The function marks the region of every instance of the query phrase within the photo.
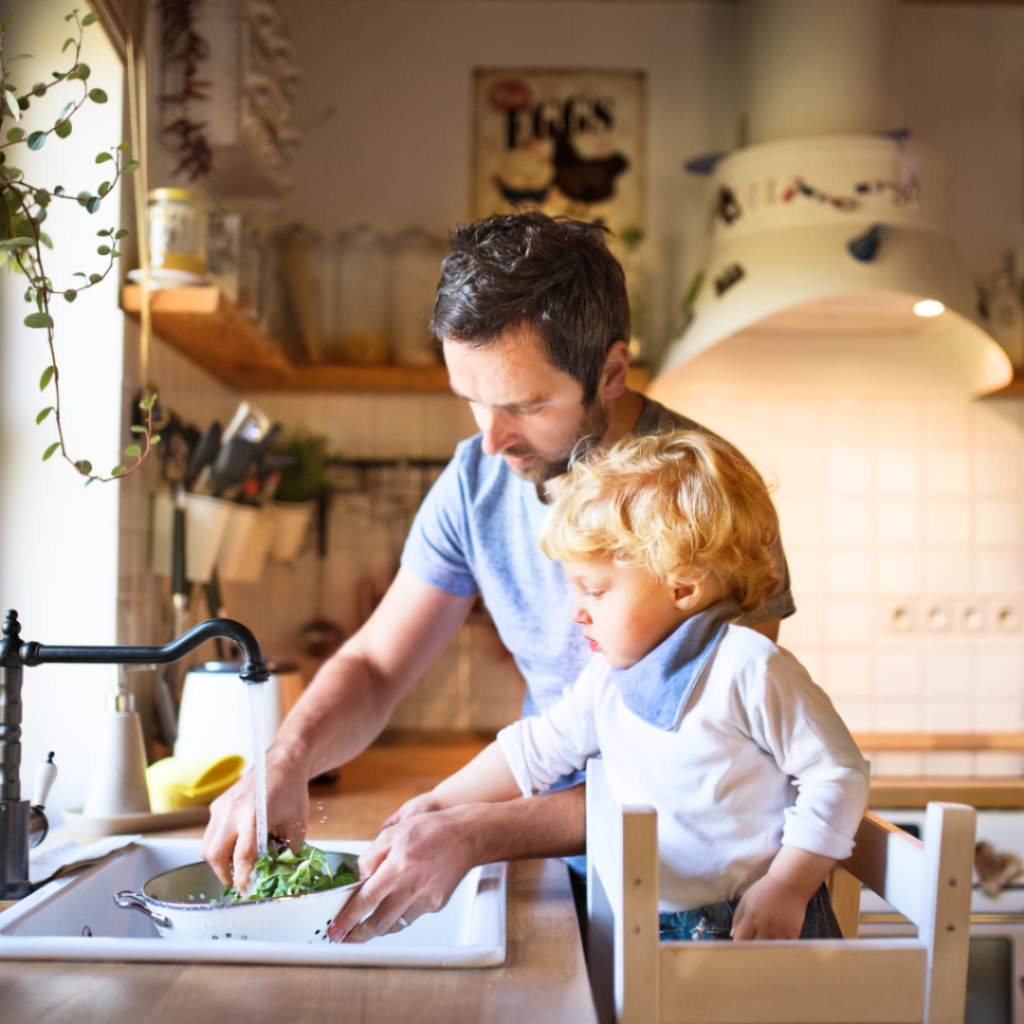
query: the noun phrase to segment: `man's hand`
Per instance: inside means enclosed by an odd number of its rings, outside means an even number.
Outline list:
[[[769,874],[759,880],[744,893],[734,914],[731,936],[735,941],[762,939],[799,939],[806,912],[808,900]]]
[[[254,771],[250,771],[211,805],[211,819],[202,839],[200,856],[211,864],[222,884],[234,884],[239,892],[244,892],[257,857]],[[267,752],[267,833],[285,841],[293,851],[297,851],[305,836],[309,810],[308,784],[304,774],[288,763],[282,763]]]
[[[382,831],[410,817],[421,814],[430,813],[441,810],[443,806],[437,799],[431,791],[410,799],[384,821],[381,827]]]
[[[482,805],[463,805],[445,810],[430,811],[425,802],[431,793],[408,802],[388,820],[379,836],[359,859],[360,877],[368,879],[346,905],[330,927],[328,934],[332,941],[363,942],[393,930],[401,916],[409,923],[424,914],[442,909],[466,873],[478,863],[477,821]],[[423,806],[427,812],[414,812],[413,805]]]

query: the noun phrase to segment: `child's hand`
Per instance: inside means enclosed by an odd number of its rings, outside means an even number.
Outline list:
[[[734,914],[731,936],[735,941],[762,939],[798,939],[803,925],[808,901],[798,893],[770,875],[765,875],[744,893]]]
[[[413,798],[408,801],[385,820],[381,827],[381,831],[415,815],[434,812],[445,808],[432,791]]]

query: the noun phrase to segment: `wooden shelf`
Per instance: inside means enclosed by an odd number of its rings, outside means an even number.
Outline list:
[[[214,286],[153,290],[150,294],[150,307],[154,331],[175,348],[236,390],[274,390],[339,392],[423,392],[444,393],[449,391],[448,373],[444,366],[377,366],[367,367],[334,365],[306,366],[294,365],[273,341],[265,336]],[[129,284],[122,291],[122,307],[126,313],[137,315],[141,312],[141,287]],[[640,366],[630,370],[629,383],[636,391],[645,389],[650,371]]]

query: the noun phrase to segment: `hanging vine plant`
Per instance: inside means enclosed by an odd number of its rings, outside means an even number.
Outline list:
[[[53,241],[42,227],[52,201],[74,202],[90,215],[96,214],[121,177],[139,170],[139,161],[125,158],[130,143],[122,142],[97,154],[95,164],[109,165],[110,177],[95,188],[72,194],[58,184],[51,188],[31,184],[9,158],[21,145],[38,152],[50,141],[67,139],[72,133],[74,116],[88,102],[103,104],[109,99],[103,89],[89,86],[90,68],[81,58],[84,29],[99,20],[93,11],[80,17],[77,8],[64,18],[74,27],[61,52],[72,50],[73,63],[67,71],[52,73],[52,81],[35,83],[26,91],[10,81],[9,65],[32,56],[27,54],[8,55],[4,49],[5,35],[14,18],[8,17],[0,23],[0,209],[0,265],[25,277],[27,284],[23,299],[35,309],[24,318],[26,327],[46,331],[50,360],[39,380],[40,392],[52,393],[52,404],[45,406],[36,417],[36,425],[52,421],[56,425],[57,439],[43,451],[43,462],[58,454],[86,479],[86,486],[97,480],[107,482],[130,475],[140,468],[160,439],[152,429],[156,393],[145,395],[139,403],[144,422],[130,427],[137,439],[124,449],[125,461],[115,465],[107,476],[94,472],[92,461],[70,455],[61,416],[60,374],[57,363],[51,302],[60,297],[69,304],[107,278],[122,255],[117,244],[130,232],[112,227],[99,229],[97,254],[107,261],[100,271],[72,275],[80,280],[57,284],[46,274],[42,250],[54,248]],[[67,102],[52,127],[29,130],[23,122],[34,98],[44,97],[54,88],[78,86],[81,94]]]

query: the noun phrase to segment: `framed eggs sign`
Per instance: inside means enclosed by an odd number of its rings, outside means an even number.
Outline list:
[[[643,72],[615,71],[526,71],[493,69],[476,71],[474,93],[475,134],[473,188],[473,216],[481,217],[527,209],[604,223],[619,237],[644,230],[645,132],[646,81]]]

